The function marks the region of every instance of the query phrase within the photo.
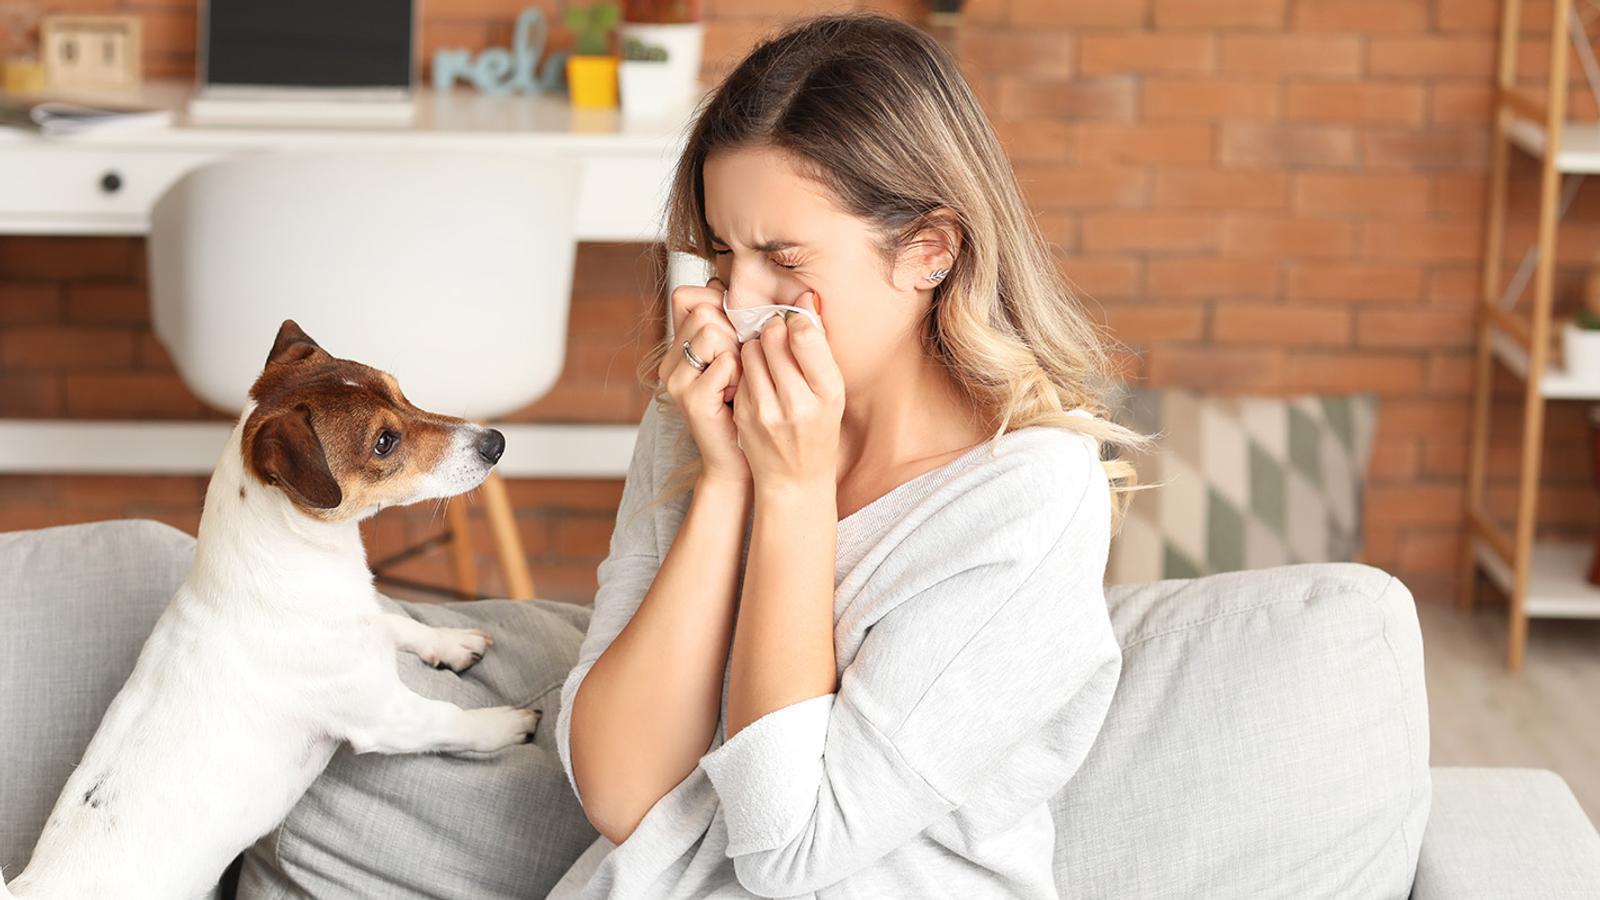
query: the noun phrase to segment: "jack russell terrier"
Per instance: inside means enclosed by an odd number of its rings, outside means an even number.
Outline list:
[[[48,818],[29,865],[1,896],[39,900],[187,900],[209,890],[237,854],[283,820],[343,741],[359,752],[493,751],[530,740],[540,715],[512,706],[468,710],[417,695],[401,684],[396,665],[396,650],[410,651],[432,665],[460,672],[478,661],[493,641],[482,631],[436,628],[381,611],[357,523],[385,507],[454,496],[480,485],[505,448],[501,432],[413,407],[388,373],[329,355],[292,321],[285,321],[207,489],[192,568],[158,621]]]

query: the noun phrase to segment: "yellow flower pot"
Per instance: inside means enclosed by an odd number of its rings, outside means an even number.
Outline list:
[[[618,104],[618,57],[610,56],[571,55],[567,59],[566,68],[572,106],[580,107],[603,108],[615,108]]]

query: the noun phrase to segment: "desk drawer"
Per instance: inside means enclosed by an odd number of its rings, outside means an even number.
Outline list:
[[[145,226],[153,203],[181,174],[225,154],[181,151],[104,150],[57,145],[47,148],[0,148],[0,217],[40,221],[57,220],[84,220]]]

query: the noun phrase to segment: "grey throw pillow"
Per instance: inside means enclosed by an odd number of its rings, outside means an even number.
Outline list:
[[[553,741],[560,689],[576,658],[591,609],[553,601],[489,600],[438,605],[385,602],[387,607],[433,626],[484,628],[496,641],[484,659],[461,675],[431,668],[409,653],[398,658],[402,681],[420,694],[471,708],[508,704],[541,708],[544,714],[533,743],[489,754],[355,755],[345,745],[281,825],[245,852],[237,896],[241,900],[284,900],[288,898],[416,898],[420,900],[495,900],[499,898],[542,898],[579,855],[598,837],[570,790]]]

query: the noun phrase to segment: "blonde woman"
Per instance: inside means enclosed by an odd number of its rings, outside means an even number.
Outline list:
[[[1108,548],[1132,472],[1100,453],[1101,440],[1139,446],[1148,439],[1107,420],[1107,353],[1060,278],[991,128],[948,53],[916,28],[883,16],[854,14],[805,20],[755,48],[701,107],[677,171],[669,212],[669,245],[714,261],[716,277],[670,296],[671,333],[641,370],[655,397],[643,418],[589,628],[557,714],[557,748],[580,803],[601,836],[559,883],[551,897],[1056,897],[1050,799],[1078,768],[1103,723],[1121,667],[1101,588]],[[742,344],[737,324],[767,305],[798,308],[769,318]]]

